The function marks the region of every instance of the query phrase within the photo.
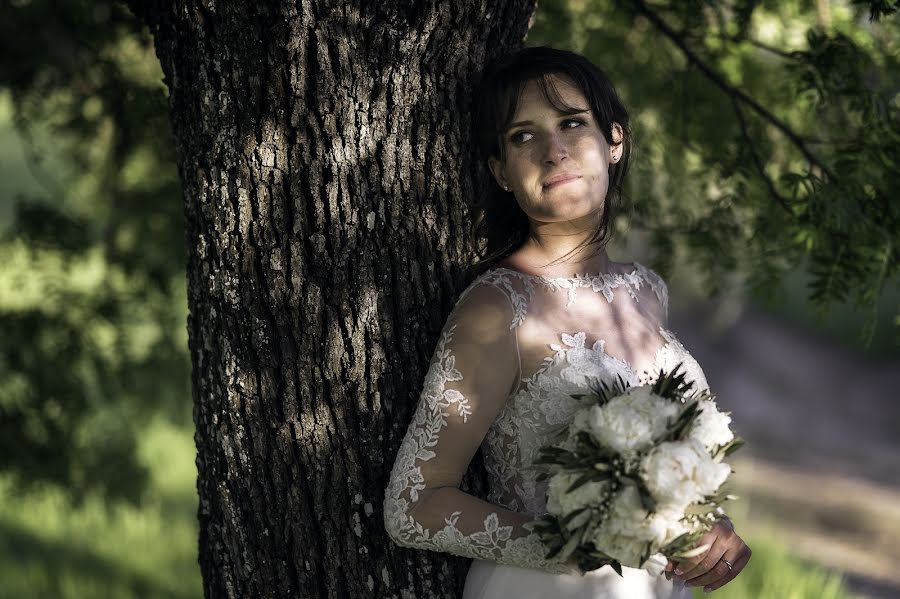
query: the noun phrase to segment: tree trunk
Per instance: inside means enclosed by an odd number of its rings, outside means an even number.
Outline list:
[[[131,8],[150,26],[165,74],[185,200],[190,344],[199,477],[200,562],[206,597],[458,597],[468,561],[394,546],[383,531],[381,505],[387,476],[415,405],[439,331],[466,279],[475,244],[468,234],[472,203],[485,176],[473,159],[468,125],[470,85],[486,60],[522,43],[535,0],[478,2],[393,0],[375,3],[207,1],[131,0]]]

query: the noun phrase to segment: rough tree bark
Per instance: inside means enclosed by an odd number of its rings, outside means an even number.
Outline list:
[[[440,327],[464,284],[475,246],[467,233],[472,203],[482,177],[473,161],[467,123],[471,82],[486,60],[522,43],[535,0],[331,2],[302,0],[295,2],[130,0],[131,9],[150,27],[165,75],[182,182],[187,226],[189,319],[197,451],[200,535],[199,558],[206,597],[457,597],[468,561],[393,547],[382,527],[381,503],[387,475],[415,404]]]

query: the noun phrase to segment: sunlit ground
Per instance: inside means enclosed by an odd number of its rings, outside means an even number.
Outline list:
[[[90,498],[82,507],[70,507],[61,491],[49,489],[19,497],[10,496],[8,481],[0,479],[0,589],[0,599],[57,598],[61,599],[202,598],[200,576],[196,558],[197,538],[194,452],[192,431],[177,429],[161,420],[148,425],[140,444],[142,458],[152,471],[152,484],[139,508],[118,504],[107,506],[98,498]],[[754,528],[758,533],[746,537],[754,552],[750,564],[735,581],[710,595],[695,590],[695,595],[728,598],[829,599],[849,596],[842,587],[840,577],[805,562],[785,550],[775,521],[770,531],[747,523],[748,503],[741,500],[734,505],[731,513],[739,530]]]

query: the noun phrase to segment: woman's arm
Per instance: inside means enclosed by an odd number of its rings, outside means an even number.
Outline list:
[[[572,572],[570,565],[544,559],[546,550],[536,535],[522,525],[533,520],[531,516],[504,509],[463,492],[458,488],[469,463],[508,397],[513,382],[519,374],[515,332],[510,329],[514,311],[504,293],[491,285],[479,285],[469,290],[448,318],[437,344],[415,413],[400,447],[385,494],[384,509],[385,528],[398,545],[438,551],[505,564],[554,572]]]

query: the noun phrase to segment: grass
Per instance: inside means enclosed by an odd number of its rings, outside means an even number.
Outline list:
[[[153,473],[152,482],[139,507],[106,503],[99,497],[90,497],[80,506],[74,506],[60,489],[46,488],[19,495],[13,494],[8,480],[0,476],[0,599],[151,599],[160,598],[189,599],[202,597],[200,574],[196,561],[197,539],[194,450],[192,432],[158,420],[148,425],[140,442],[141,457]],[[746,569],[733,582],[709,595],[695,589],[695,597],[719,597],[723,599],[847,599],[840,577],[791,556],[776,537],[761,535],[746,539],[754,554]],[[733,515],[738,531],[745,530],[739,514]]]
[[[57,488],[45,488],[18,495],[13,493],[8,479],[0,478],[0,588],[0,599],[52,598],[67,599],[145,599],[166,598],[185,599],[202,597],[201,580],[196,558],[197,540],[194,451],[191,432],[178,430],[160,420],[149,424],[140,445],[141,457],[153,471],[153,482],[138,506],[107,504],[101,497],[91,496],[80,506],[74,506],[63,491]]]
[[[702,588],[695,588],[692,593],[695,599],[706,597],[722,599],[847,599],[851,597],[844,585],[842,575],[797,557],[788,550],[786,540],[781,538],[777,521],[771,520],[760,522],[756,519],[752,522],[749,515],[749,500],[741,499],[726,507],[730,518],[734,522],[736,530],[752,550],[752,557],[746,566],[736,578],[722,587],[710,593],[704,593]]]
[[[844,587],[841,576],[800,560],[790,554],[782,544],[762,538],[744,538],[754,553],[745,568],[734,580],[717,590],[707,594],[700,589],[694,589],[693,594],[696,599],[703,597],[713,597],[720,599],[848,599],[850,596]]]

